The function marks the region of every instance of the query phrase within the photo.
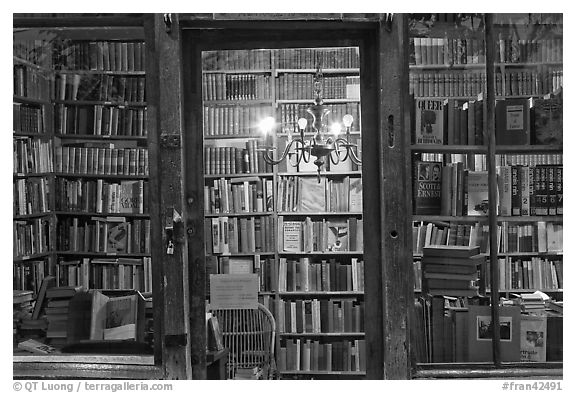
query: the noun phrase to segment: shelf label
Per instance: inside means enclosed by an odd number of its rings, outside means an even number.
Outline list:
[[[256,309],[258,302],[258,274],[210,274],[210,309]]]

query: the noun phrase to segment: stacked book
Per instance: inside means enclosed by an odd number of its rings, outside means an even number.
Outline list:
[[[33,291],[29,290],[13,290],[13,335],[15,339],[18,334],[22,321],[25,320],[30,319],[32,311],[32,302],[34,295]]]
[[[80,289],[76,287],[53,287],[46,290],[47,306],[46,304],[45,313],[48,325],[46,337],[50,339],[50,344],[54,346],[62,346],[66,344],[67,340],[67,328],[69,313],[68,315],[69,304],[71,299],[77,292]]]
[[[540,293],[523,293],[518,295],[514,294],[515,298],[513,302],[521,307],[522,312],[537,312],[544,311],[546,307],[545,300]]]
[[[481,266],[485,264],[485,255],[481,254],[478,246],[446,246],[434,245],[423,248],[422,266],[423,286],[423,291],[431,295],[462,296],[478,296],[481,288],[479,287]]]

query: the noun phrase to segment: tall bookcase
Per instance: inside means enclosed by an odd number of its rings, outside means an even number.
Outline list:
[[[323,167],[321,182],[316,179],[316,165],[303,163],[297,168],[285,162],[273,167],[263,160],[264,147],[271,145],[282,152],[290,135],[299,132],[297,119],[308,116],[305,109],[313,103],[313,77],[320,63],[324,77],[324,102],[331,111],[331,121],[339,121],[346,112],[355,116],[351,135],[356,142],[360,140],[359,60],[357,48],[316,48],[312,49],[239,50],[203,52],[204,165],[205,179],[204,200],[208,274],[258,273],[260,278],[259,299],[275,315],[277,331],[277,363],[282,378],[317,378],[360,377],[365,374],[365,361],[363,292],[361,171],[347,162]],[[271,116],[277,121],[273,133],[265,138],[257,125],[265,116]],[[345,240],[339,248],[330,246],[328,232],[339,233]],[[304,132],[306,137],[313,135],[309,126]]]
[[[416,334],[417,361],[422,363],[492,361],[492,356],[471,350],[475,337],[458,341],[457,335],[468,337],[470,326],[463,328],[463,322],[476,306],[489,306],[491,292],[498,291],[503,314],[512,304],[521,310],[517,317],[520,334],[511,337],[512,349],[503,342],[501,356],[504,361],[562,361],[562,341],[556,338],[562,327],[561,312],[552,311],[563,300],[562,236],[562,15],[536,14],[494,15],[494,34],[493,51],[494,55],[495,131],[495,151],[489,148],[490,135],[487,123],[487,103],[486,52],[482,17],[473,15],[433,14],[427,16],[415,15],[411,21],[411,44],[410,87],[414,100],[411,144],[408,148],[413,176],[413,242],[417,324],[423,334]],[[486,285],[487,295],[476,292],[476,296],[465,296],[463,288],[445,287],[423,288],[430,293],[419,296],[427,273],[422,271],[422,248],[430,244],[480,246],[480,252],[490,256],[490,240],[497,241],[497,261],[491,260],[479,273],[479,278]],[[541,349],[530,355],[521,332],[530,324],[530,318],[540,321],[533,328],[547,336],[546,350]],[[553,301],[541,302],[534,310],[529,303],[529,292],[544,291]],[[498,210],[495,224],[489,219],[488,206]],[[494,182],[489,179],[490,160],[495,168]],[[493,204],[488,195],[495,195],[498,201]],[[499,277],[499,282],[490,282],[495,277]],[[499,269],[496,276],[490,269]]]
[[[148,213],[148,167],[145,77],[145,46],[142,35],[126,28],[95,31],[76,29],[47,29],[43,32],[31,30],[14,31],[14,183],[14,289],[30,289],[37,295],[42,281],[48,275],[55,276],[55,286],[91,289],[152,291],[152,279],[150,245],[150,221]],[[58,346],[66,344],[66,334],[57,335],[51,330],[49,318],[48,331],[51,344]]]

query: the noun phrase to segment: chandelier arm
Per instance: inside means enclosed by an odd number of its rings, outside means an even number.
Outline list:
[[[336,139],[335,144],[337,148],[339,156],[341,161],[345,161],[347,160],[349,156],[350,144],[347,140],[341,137],[340,137]],[[341,147],[343,147],[346,149],[343,159],[341,156],[340,158],[340,153],[339,151]]]
[[[349,149],[350,153],[350,157],[353,163],[357,165],[362,165],[362,160],[358,158],[357,153],[356,155],[356,150],[352,148]]]
[[[286,146],[279,158],[275,160],[271,154],[274,148],[272,148],[268,147],[264,149],[264,153],[263,157],[265,162],[272,165],[276,165],[282,162],[287,156],[291,148],[294,143],[298,143],[303,144],[303,142],[299,139],[292,139]]]

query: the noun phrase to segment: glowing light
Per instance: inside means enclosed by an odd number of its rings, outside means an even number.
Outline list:
[[[307,126],[308,120],[304,118],[300,118],[298,121],[298,126],[300,130],[305,130]]]
[[[352,124],[354,119],[353,120],[353,116],[349,114],[345,114],[347,115],[344,115],[342,120],[344,124],[345,127],[347,128],[351,127]]]
[[[275,125],[275,119],[272,117],[266,117],[260,121],[259,126],[260,131],[265,135],[269,134],[271,132]]]
[[[336,136],[340,135],[339,134],[342,130],[342,126],[340,123],[336,122],[336,123],[331,124],[330,129],[331,133]]]

